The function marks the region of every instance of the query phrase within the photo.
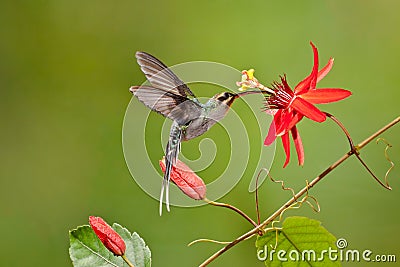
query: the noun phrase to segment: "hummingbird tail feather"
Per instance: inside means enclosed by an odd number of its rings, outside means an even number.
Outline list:
[[[166,207],[168,212],[170,211],[169,204],[169,189],[170,175],[172,168],[173,165],[171,161],[168,160],[168,158],[166,158],[166,168],[162,184],[161,198],[160,203],[160,209],[162,209],[162,197],[165,190],[165,199]]]
[[[166,182],[166,208],[168,212],[170,212],[170,208],[169,197],[169,187],[170,181],[169,178]]]
[[[163,199],[165,184],[163,179],[162,186],[160,196],[159,212],[160,216],[162,216],[162,213]]]
[[[165,194],[166,198],[165,200],[167,211],[170,211],[169,193],[170,175],[173,165],[175,165],[177,159],[180,151],[180,145],[182,133],[182,129],[175,121],[171,127],[170,136],[166,149],[165,157],[166,165],[166,169],[164,175],[160,200],[160,213],[162,209],[162,203],[164,190],[166,191]]]

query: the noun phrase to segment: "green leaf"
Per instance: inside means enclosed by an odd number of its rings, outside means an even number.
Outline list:
[[[104,246],[89,225],[83,225],[69,232],[70,240],[70,247],[69,249],[70,257],[75,267],[94,267],[92,266],[101,267],[128,267],[128,266],[121,257],[115,256]],[[135,232],[132,234],[125,228],[118,224],[114,223],[112,227],[124,240],[126,244],[126,250],[125,255],[135,267],[151,267],[151,254],[150,250],[146,245],[143,239]]]
[[[134,264],[135,267],[140,267],[142,266],[147,267],[151,267],[151,253],[150,249],[146,245],[143,239],[135,232],[132,235],[127,229],[116,223],[111,226],[124,240],[126,244],[126,255],[130,261]]]
[[[338,250],[336,246],[336,238],[323,227],[319,221],[303,217],[299,217],[295,216],[286,218],[282,225],[282,229],[270,231],[262,236],[258,236],[256,243],[258,259],[264,261],[265,265],[273,267],[283,266],[287,267],[292,266],[300,267],[305,266],[341,266],[341,263],[337,260],[338,254]]]

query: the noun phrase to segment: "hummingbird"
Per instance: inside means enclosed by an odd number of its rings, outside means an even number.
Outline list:
[[[165,151],[166,168],[163,179],[161,188],[159,212],[162,216],[163,197],[165,191],[165,200],[167,211],[170,211],[169,202],[169,189],[170,175],[172,168],[176,163],[181,147],[181,142],[190,140],[203,134],[209,130],[212,126],[225,117],[234,101],[241,96],[249,94],[260,93],[260,91],[247,91],[239,93],[223,92],[215,95],[204,104],[199,101],[187,85],[163,63],[155,57],[145,52],[136,52],[135,56],[140,67],[151,85],[131,86],[130,91],[139,101],[152,110],[172,120],[173,122],[170,130],[169,139]]]

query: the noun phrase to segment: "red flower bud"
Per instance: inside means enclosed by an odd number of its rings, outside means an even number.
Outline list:
[[[176,164],[172,168],[170,178],[181,190],[185,194],[191,198],[196,200],[200,200],[205,198],[206,191],[206,187],[202,179],[198,176],[185,164],[181,160],[177,160]],[[160,167],[164,173],[166,168],[165,162],[165,158],[159,161]]]
[[[89,222],[91,226],[95,233],[107,249],[117,256],[121,256],[125,254],[126,246],[124,241],[119,234],[112,229],[102,218],[98,217],[90,216],[89,218]]]

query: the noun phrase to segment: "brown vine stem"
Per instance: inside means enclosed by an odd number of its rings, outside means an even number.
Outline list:
[[[336,117],[329,113],[325,112],[324,112],[327,116],[335,122],[342,130],[345,134],[349,142],[350,146],[350,149],[355,152],[353,153],[357,158],[360,162],[366,169],[371,175],[380,185],[386,189],[391,190],[391,188],[388,184],[384,184],[373,172],[364,161],[363,161],[358,152],[358,148],[354,146],[354,144],[351,137],[349,133],[345,127]]]
[[[232,247],[244,240],[254,235],[258,232],[264,228],[279,216],[286,209],[294,203],[298,199],[325,177],[328,174],[355,153],[355,151],[351,150],[348,152],[322,172],[322,173],[313,180],[307,186],[302,189],[282,206],[271,215],[262,223],[257,227],[251,230],[234,240],[224,247],[215,253],[203,262],[203,263],[198,266],[202,267],[206,266]],[[395,125],[400,122],[400,116],[391,122],[386,125],[374,133],[356,146],[359,151],[373,140],[386,131]]]
[[[206,201],[208,204],[216,206],[223,207],[230,209],[236,212],[244,218],[253,225],[253,226],[258,227],[258,224],[252,220],[249,216],[242,211],[236,207],[232,205],[229,204],[212,201],[206,198],[203,200]]]

